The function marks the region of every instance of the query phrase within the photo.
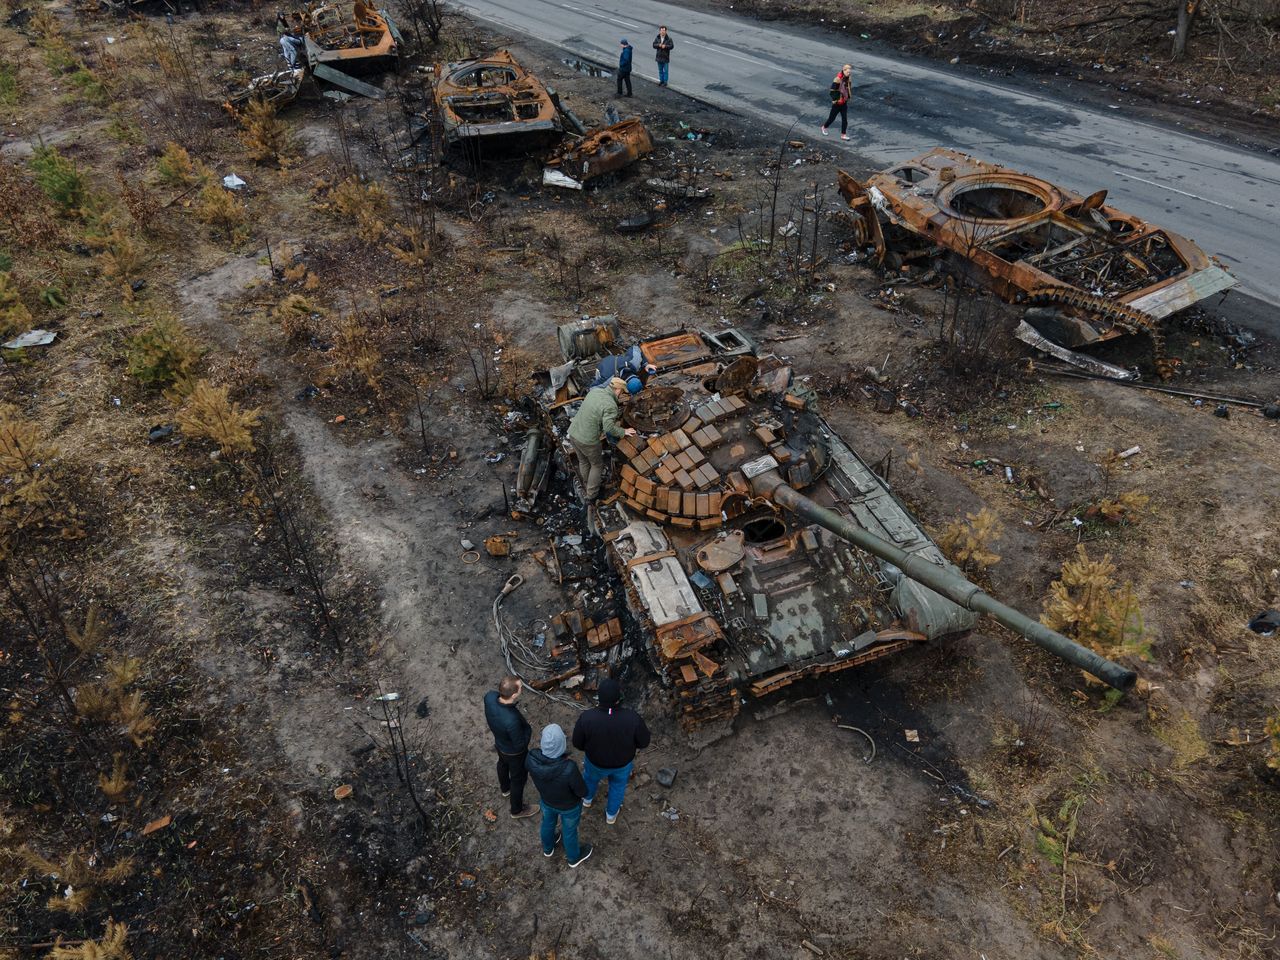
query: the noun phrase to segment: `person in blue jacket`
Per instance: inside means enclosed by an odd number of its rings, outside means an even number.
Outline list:
[[[620,42],[621,47],[617,75],[617,96],[623,96],[623,86],[625,81],[626,91],[625,97],[633,97],[631,80],[633,49],[626,38],[622,38]]]
[[[640,346],[631,346],[624,354],[607,356],[597,365],[596,374],[589,387],[602,386],[615,377],[625,382],[634,378],[640,380],[640,386],[644,385],[652,374],[656,373],[657,367],[645,362]],[[631,393],[639,392],[628,385]]]

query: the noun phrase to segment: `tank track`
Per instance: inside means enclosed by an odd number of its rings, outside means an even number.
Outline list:
[[[1179,361],[1166,356],[1164,335],[1157,319],[1146,313],[1113,300],[1068,287],[1047,286],[1031,290],[1024,302],[1030,305],[1064,305],[1083,312],[1108,324],[1130,333],[1146,335],[1152,340],[1155,367],[1161,379],[1167,380],[1171,378]]]

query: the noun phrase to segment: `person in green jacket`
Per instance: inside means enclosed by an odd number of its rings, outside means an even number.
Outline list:
[[[603,438],[607,436],[615,441],[637,433],[634,429],[622,427],[619,421],[620,413],[619,401],[630,392],[627,382],[615,376],[606,385],[590,389],[572,420],[568,432],[569,439],[577,456],[577,466],[587,503],[594,502],[600,491],[603,473]]]

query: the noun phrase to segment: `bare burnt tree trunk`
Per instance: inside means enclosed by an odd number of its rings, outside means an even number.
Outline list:
[[[1191,27],[1198,11],[1201,0],[1177,0],[1178,6],[1176,27],[1173,42],[1172,59],[1179,59],[1185,55]]]
[[[298,496],[280,469],[269,440],[260,445],[256,466],[250,472],[256,474],[255,487],[270,521],[278,532],[284,558],[292,573],[300,579],[312,595],[326,633],[340,657],[344,651],[343,638],[338,628],[337,619],[327,588],[328,572],[320,541],[321,537],[312,513],[298,501]]]

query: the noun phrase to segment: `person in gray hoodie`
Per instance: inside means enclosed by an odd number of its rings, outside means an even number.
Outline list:
[[[528,751],[526,764],[530,777],[539,793],[543,816],[541,824],[541,840],[544,857],[552,857],[558,842],[563,839],[564,851],[570,867],[574,868],[591,856],[592,844],[579,844],[578,829],[582,811],[582,799],[586,794],[586,786],[577,762],[566,756],[566,737],[561,727],[550,723],[542,729],[539,748]]]

